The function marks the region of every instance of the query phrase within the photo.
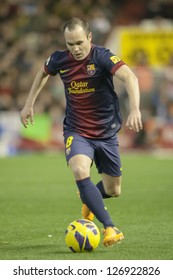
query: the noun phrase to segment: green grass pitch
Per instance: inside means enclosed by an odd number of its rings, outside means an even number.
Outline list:
[[[173,158],[157,158],[154,156],[146,154],[136,154],[122,155],[123,171],[122,193],[121,197],[107,200],[104,201],[113,219],[116,223],[117,227],[123,231],[125,238],[121,243],[116,245],[111,248],[105,248],[101,242],[95,251],[88,253],[72,253],[66,246],[64,240],[64,233],[66,228],[71,221],[81,217],[81,203],[76,193],[77,189],[72,175],[70,170],[67,166],[63,154],[60,153],[55,155],[24,155],[8,158],[0,158],[0,260],[75,260],[79,259],[92,260],[160,260],[173,260]],[[99,176],[96,171],[95,167],[92,167],[91,176],[95,184],[99,180]],[[102,225],[96,220],[94,220],[100,229]]]

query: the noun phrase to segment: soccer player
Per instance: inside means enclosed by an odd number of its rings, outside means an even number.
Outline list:
[[[125,63],[109,50],[103,47],[92,44],[92,34],[90,30],[89,25],[85,20],[74,17],[64,24],[63,29],[67,50],[61,51],[55,51],[47,60],[44,65],[37,74],[34,80],[25,105],[21,113],[21,121],[26,128],[29,123],[33,124],[33,107],[36,99],[51,74],[53,76],[59,74],[64,84],[66,100],[66,114],[63,126],[64,131],[65,151],[66,159],[75,179],[83,205],[82,210],[83,218],[93,220],[94,215],[103,224],[104,230],[103,245],[109,246],[123,239],[124,237],[123,233],[117,229],[106,208],[103,201],[104,198],[116,197],[120,195],[121,189],[122,167],[118,147],[118,143],[117,134],[121,127],[122,123],[118,99],[113,84],[113,75],[124,82],[129,98],[130,111],[127,119],[126,126],[136,132],[140,131],[142,127],[141,115],[139,107],[140,96],[137,78]],[[94,160],[98,171],[101,175],[101,181],[95,185],[90,178],[90,169]]]

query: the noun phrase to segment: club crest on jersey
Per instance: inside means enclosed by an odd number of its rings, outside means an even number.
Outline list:
[[[94,75],[96,71],[95,66],[94,64],[91,64],[87,65],[87,73],[90,75]]]

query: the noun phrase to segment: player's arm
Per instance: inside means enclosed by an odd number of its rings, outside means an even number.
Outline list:
[[[128,94],[129,98],[130,112],[126,122],[126,126],[130,129],[135,130],[133,131],[139,132],[142,128],[142,126],[141,113],[139,108],[140,104],[140,96],[138,80],[134,73],[131,70],[127,65],[123,65],[116,71],[115,76],[118,78],[123,82],[124,82],[126,90]]]
[[[21,121],[26,129],[29,122],[32,124],[34,123],[33,116],[34,115],[33,110],[34,104],[37,97],[41,91],[47,81],[49,77],[49,75],[44,71],[43,66],[38,72],[34,80],[30,91],[27,99],[25,105],[20,114],[21,116]]]

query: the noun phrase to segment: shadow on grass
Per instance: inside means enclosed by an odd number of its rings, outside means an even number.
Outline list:
[[[105,251],[104,248],[96,248],[98,249],[91,252],[78,253],[74,253],[69,249],[63,246],[59,247],[54,244],[47,244],[25,245],[18,245],[7,243],[9,244],[4,244],[0,243],[0,260],[42,260],[51,260],[62,259],[60,260],[83,259],[97,259],[97,256],[100,256],[100,254],[104,255]]]

